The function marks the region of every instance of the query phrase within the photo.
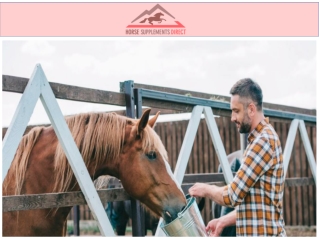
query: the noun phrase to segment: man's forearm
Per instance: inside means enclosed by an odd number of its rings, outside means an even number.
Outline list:
[[[217,203],[221,205],[225,206],[223,195],[224,187],[219,187],[214,185],[210,185],[205,183],[195,183],[189,190],[190,195],[194,197],[207,197]]]
[[[220,218],[221,221],[223,225],[223,227],[226,227],[236,225],[236,209],[227,214],[221,217]]]
[[[219,187],[215,185],[210,185],[208,190],[207,191],[207,197],[208,197],[215,202],[220,205],[225,206],[224,200],[223,197],[223,193],[224,187]]]

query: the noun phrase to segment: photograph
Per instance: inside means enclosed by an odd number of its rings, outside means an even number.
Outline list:
[[[7,172],[3,177],[3,236],[80,236],[105,235],[104,231],[111,231],[109,235],[153,236],[316,236],[316,125],[317,51],[317,41],[309,38],[164,38],[35,38],[2,39],[2,126],[3,152],[10,154],[3,165]],[[93,188],[93,180],[104,208],[103,212],[94,210],[95,201],[85,200]],[[37,198],[27,194],[42,194]],[[103,224],[97,218],[106,218]]]

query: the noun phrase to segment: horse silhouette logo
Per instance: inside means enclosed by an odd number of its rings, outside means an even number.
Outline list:
[[[160,17],[165,15],[164,14],[160,12],[158,13],[157,13],[152,17],[146,18],[143,20],[139,22],[141,23],[145,23],[145,22],[147,19],[149,23],[153,25],[153,23],[151,22],[156,21],[160,23],[164,20],[165,21],[167,21],[163,18]]]
[[[160,5],[156,4],[154,7],[149,10],[145,10],[135,18],[127,28],[179,28],[185,28],[181,23],[175,20],[175,17]],[[164,21],[166,23],[161,23]]]

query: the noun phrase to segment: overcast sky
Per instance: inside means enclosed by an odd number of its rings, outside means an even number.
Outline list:
[[[312,40],[214,40],[206,38],[200,40],[190,39],[156,39],[152,38],[128,40],[123,38],[106,40],[67,40],[63,39],[39,41],[32,39],[28,41],[15,41],[2,40],[2,74],[24,77],[30,77],[36,64],[40,62],[49,81],[105,90],[119,92],[119,82],[129,80],[139,83],[177,88],[188,90],[228,96],[230,88],[237,80],[247,77],[251,77],[259,83],[263,90],[265,102],[287,105],[311,109],[316,108],[316,41]],[[97,111],[116,109],[115,107],[58,100],[64,115],[82,112]],[[21,94],[2,92],[2,126],[8,126],[13,117],[14,111],[18,104]],[[39,101],[29,124],[45,123],[49,121]]]

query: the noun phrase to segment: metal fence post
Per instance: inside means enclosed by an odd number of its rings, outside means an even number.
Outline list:
[[[80,236],[80,214],[79,205],[75,205],[77,206],[73,206],[73,224],[74,226],[73,231],[73,235],[76,236]]]
[[[140,236],[145,236],[145,222],[143,210],[141,206],[139,201],[132,198],[131,198],[132,220],[132,235],[135,236],[142,237]],[[124,82],[124,89],[126,104],[126,116],[131,118],[135,118],[135,113],[134,82],[131,80]],[[138,113],[137,117],[141,117],[141,109]]]

